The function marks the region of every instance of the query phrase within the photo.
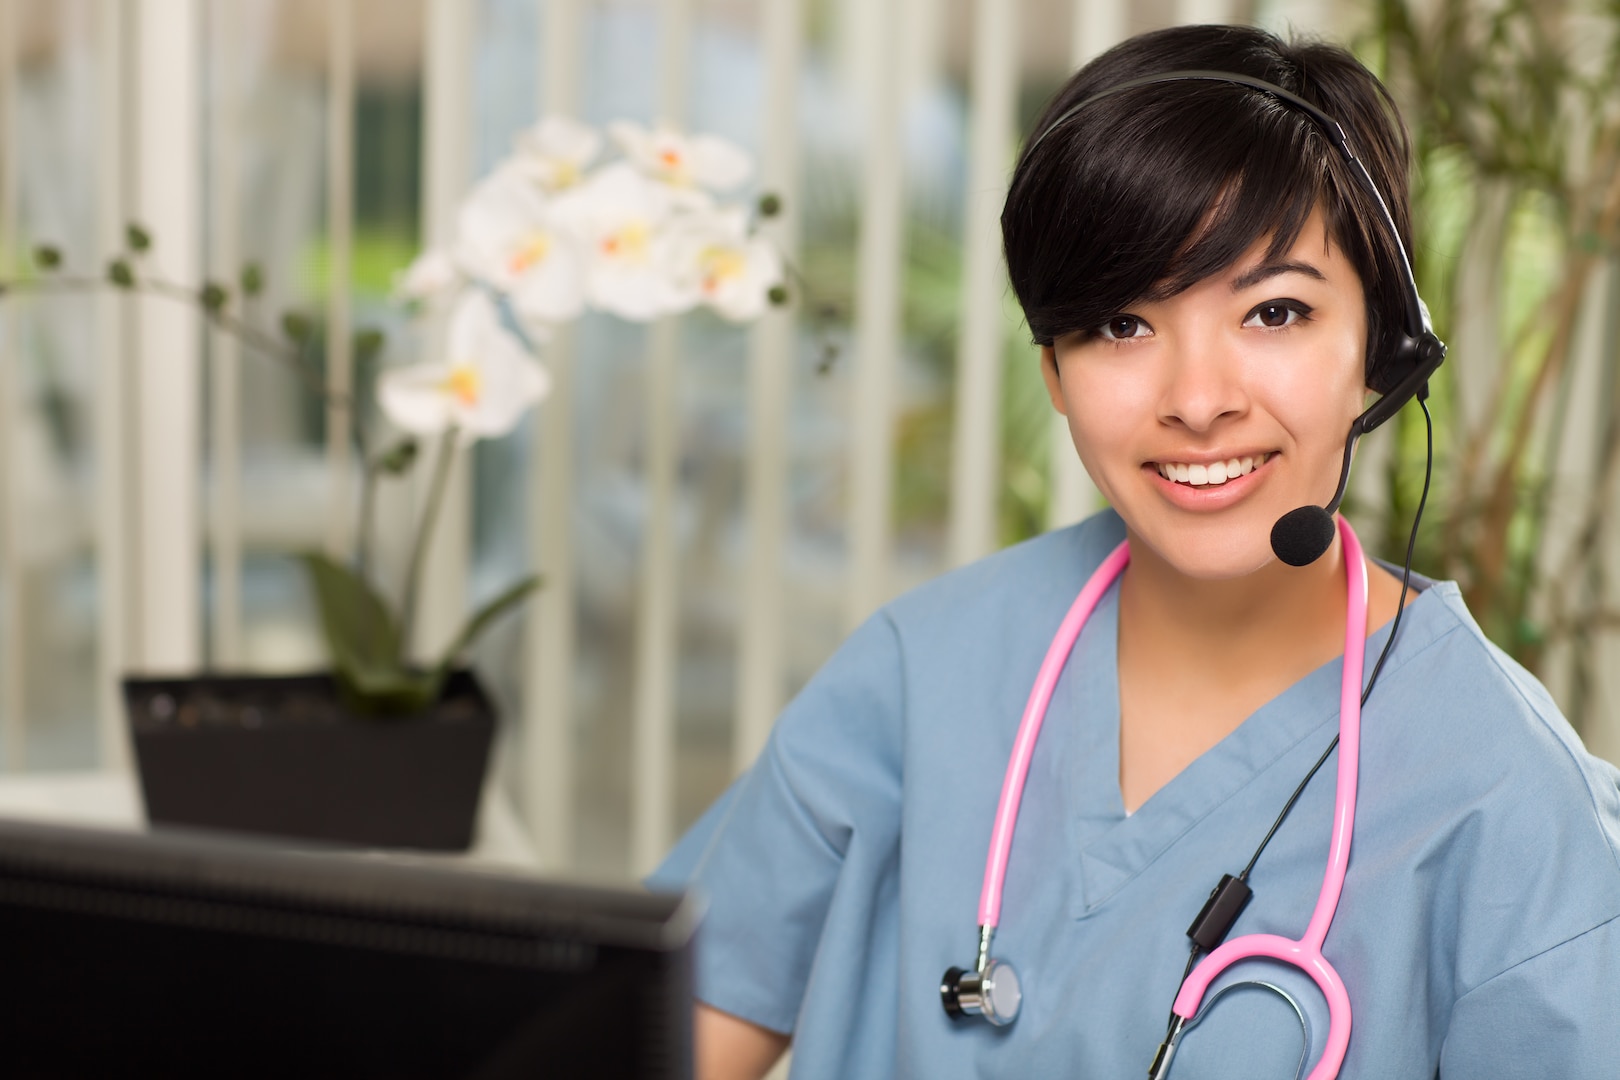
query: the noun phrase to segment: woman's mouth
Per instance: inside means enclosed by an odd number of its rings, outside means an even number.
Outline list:
[[[1197,488],[1212,488],[1246,475],[1268,462],[1277,452],[1266,452],[1259,455],[1236,457],[1223,461],[1203,463],[1154,462],[1153,466],[1161,477],[1171,482]]]

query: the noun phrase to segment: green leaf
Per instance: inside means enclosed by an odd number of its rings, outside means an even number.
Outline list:
[[[286,336],[296,343],[302,344],[313,334],[313,323],[309,317],[301,313],[289,311],[283,314],[281,320],[281,327]]]
[[[434,672],[420,672],[395,665],[382,668],[347,669],[339,665],[334,672],[344,703],[351,711],[376,716],[401,716],[419,713],[438,700],[446,677]]]
[[[218,313],[224,308],[228,300],[228,293],[224,287],[216,282],[208,282],[201,289],[199,293],[199,299],[204,308],[210,313]]]
[[[774,193],[766,193],[761,195],[758,201],[758,212],[762,218],[772,218],[780,214],[783,206],[781,197]]]
[[[60,249],[52,245],[40,244],[34,250],[33,255],[36,265],[43,270],[56,270],[61,264],[62,258]]]
[[[386,339],[384,333],[380,330],[373,328],[367,328],[357,332],[353,338],[353,351],[356,361],[362,363],[369,362],[382,352]]]
[[[400,631],[396,620],[386,603],[365,580],[347,567],[317,551],[297,556],[305,568],[315,597],[325,639],[336,667],[358,677],[364,674],[399,670],[401,650]]]
[[[398,476],[408,472],[419,456],[419,444],[415,438],[406,437],[376,457],[374,464],[375,468],[384,474]]]
[[[151,248],[152,242],[150,233],[138,223],[132,222],[126,225],[126,242],[129,249],[134,252],[146,252]]]
[[[135,279],[133,271],[130,265],[124,258],[115,259],[109,264],[107,272],[108,279],[117,287],[128,289],[135,285]]]
[[[540,575],[530,575],[493,599],[471,618],[444,653],[434,671],[442,678],[447,674],[460,655],[499,618],[515,607],[541,586],[543,579]]]
[[[779,284],[771,287],[767,294],[767,297],[770,303],[775,306],[784,306],[789,302],[790,296],[786,287]]]
[[[256,263],[249,263],[243,267],[240,276],[240,286],[244,296],[251,297],[259,295],[263,291],[264,281],[262,268]]]

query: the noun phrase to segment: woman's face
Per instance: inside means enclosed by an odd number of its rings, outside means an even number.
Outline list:
[[[1228,579],[1252,573],[1274,560],[1269,535],[1277,518],[1301,505],[1324,505],[1334,494],[1348,426],[1363,408],[1366,319],[1363,286],[1352,265],[1330,240],[1318,208],[1287,253],[1268,261],[1264,238],[1224,271],[1165,301],[1135,304],[1092,331],[1067,334],[1043,351],[1043,370],[1053,404],[1066,417],[1078,453],[1099,489],[1123,518],[1133,538],[1183,573],[1201,579]]]

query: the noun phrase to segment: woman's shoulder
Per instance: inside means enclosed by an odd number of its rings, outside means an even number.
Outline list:
[[[1485,635],[1452,581],[1433,582],[1423,593],[1423,614],[1413,627],[1412,638],[1397,643],[1396,654],[1401,656],[1405,670],[1399,693],[1413,696],[1414,718],[1438,729],[1438,734],[1451,740],[1458,756],[1488,755],[1516,767],[1532,771],[1545,770],[1575,774],[1603,800],[1620,806],[1620,770],[1590,754],[1542,681]]]
[[[1540,681],[1484,635],[1452,582],[1437,582],[1428,587],[1409,612],[1411,637],[1403,624],[1390,667],[1374,690],[1363,721],[1364,775],[1384,790],[1393,829],[1449,852],[1459,873],[1476,880],[1469,891],[1491,893],[1501,900],[1514,896],[1533,909],[1543,888],[1560,894],[1556,902],[1548,896],[1542,926],[1549,934],[1575,933],[1620,914],[1620,769],[1590,753]]]

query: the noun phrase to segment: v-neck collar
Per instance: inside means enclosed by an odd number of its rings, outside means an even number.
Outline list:
[[[1075,887],[1070,904],[1071,917],[1083,918],[1096,911],[1182,836],[1304,740],[1321,739],[1324,749],[1337,727],[1342,656],[1328,661],[1271,699],[1159,789],[1130,815],[1125,814],[1119,783],[1118,581],[1099,603],[1074,648],[1051,700],[1050,714],[1063,725],[1067,750],[1059,754],[1066,781],[1061,783],[1068,841],[1076,862]],[[1369,666],[1382,648],[1390,629],[1387,624],[1367,639]],[[1407,601],[1407,620],[1426,594],[1421,592]]]

